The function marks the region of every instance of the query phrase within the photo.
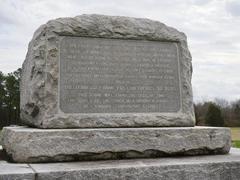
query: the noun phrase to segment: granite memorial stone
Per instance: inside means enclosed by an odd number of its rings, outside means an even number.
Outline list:
[[[82,15],[74,18],[61,18],[53,20],[42,26],[36,31],[30,44],[26,58],[23,65],[21,85],[21,118],[29,127],[5,127],[2,132],[2,145],[9,158],[16,162],[50,162],[84,160],[91,160],[137,158],[144,158],[168,156],[215,154],[225,154],[229,152],[231,145],[230,128],[193,127],[195,123],[192,98],[191,79],[192,70],[190,53],[187,46],[186,36],[180,32],[159,22],[146,19],[97,15]]]
[[[134,127],[149,126],[153,127],[172,126],[194,126],[195,122],[193,110],[191,82],[191,56],[188,50],[186,36],[182,33],[159,22],[150,20],[124,17],[115,17],[99,15],[83,15],[72,18],[61,18],[53,20],[42,26],[36,31],[30,44],[26,58],[23,65],[21,88],[21,117],[24,122],[31,126],[42,128],[125,127]]]

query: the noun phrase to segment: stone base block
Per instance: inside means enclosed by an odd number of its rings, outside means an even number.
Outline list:
[[[69,161],[89,160],[112,159],[161,157],[161,156],[192,155],[217,154],[228,154],[231,144],[230,128],[199,127],[150,128],[107,128],[85,129],[39,129],[23,127],[5,127],[2,132],[2,144],[4,149],[12,160],[16,162],[46,162]]]
[[[240,180],[240,149],[236,149],[232,148],[229,154],[225,155],[212,155],[204,156],[182,157],[176,157],[152,159],[117,160],[86,162],[75,162],[55,163],[33,164],[17,164],[4,162],[0,161],[0,179],[29,180],[103,180],[124,180],[128,179],[135,180]]]

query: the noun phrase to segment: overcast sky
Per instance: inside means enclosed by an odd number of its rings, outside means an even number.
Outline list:
[[[217,98],[225,98],[229,100],[240,99],[240,0],[18,0],[0,0],[0,71],[7,73],[15,70],[21,66],[26,54],[28,43],[31,39],[34,32],[40,25],[46,23],[48,20],[60,17],[73,16],[84,14],[99,14],[129,16],[158,20],[183,32],[187,35],[189,47],[193,58],[193,67],[194,69],[192,82],[195,101],[199,101]]]

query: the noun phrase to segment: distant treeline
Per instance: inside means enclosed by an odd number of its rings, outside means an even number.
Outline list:
[[[216,99],[213,101],[208,101],[200,103],[194,103],[194,107],[196,119],[196,125],[220,126],[227,126],[231,127],[236,126],[240,126],[240,99],[235,101],[230,102],[224,99]],[[0,71],[0,127],[17,124],[20,124],[20,92],[19,88],[20,80],[21,69],[20,68],[12,73],[4,74]]]
[[[202,103],[198,103],[194,104],[195,113],[196,119],[196,124],[199,125],[220,126],[236,127],[236,126],[240,127],[240,99],[235,101],[228,101],[224,99],[221,99],[217,98],[213,101],[207,101]]]
[[[19,118],[20,110],[20,92],[19,88],[20,80],[21,69],[19,67],[19,69],[11,73],[5,74],[7,75],[3,74],[0,70],[0,128],[13,124],[20,124],[20,116]]]

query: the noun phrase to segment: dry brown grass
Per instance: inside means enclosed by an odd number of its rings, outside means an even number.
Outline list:
[[[240,140],[240,127],[233,127],[235,128],[231,128],[232,139],[233,141]]]

